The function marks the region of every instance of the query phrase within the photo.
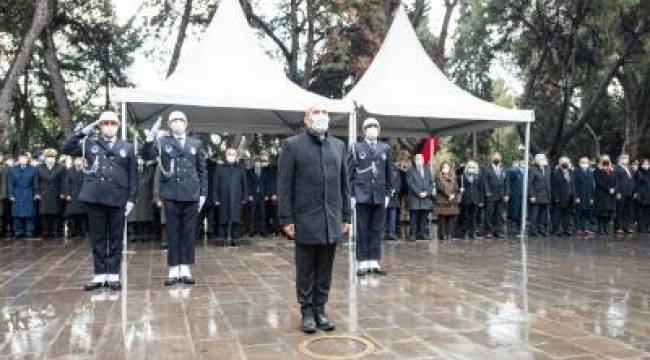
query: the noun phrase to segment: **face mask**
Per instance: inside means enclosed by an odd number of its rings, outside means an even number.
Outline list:
[[[105,125],[101,127],[101,131],[104,136],[108,138],[112,138],[116,136],[118,130],[118,126],[116,125]]]
[[[11,159],[10,159],[6,161],[6,165],[10,167],[14,165],[14,161]]]
[[[565,163],[560,166],[564,169],[568,169],[569,167],[569,165]]]
[[[450,170],[449,168],[443,168],[442,170],[442,174],[449,174]]]
[[[170,123],[170,129],[174,135],[180,136],[185,134],[187,128],[187,124],[183,121],[179,120],[175,120]]]
[[[27,165],[27,158],[19,158],[19,162],[18,160],[19,165]]]
[[[620,159],[619,163],[624,166],[627,166],[629,163],[629,159],[625,158],[621,158],[623,159]]]
[[[255,162],[254,164],[255,168],[259,168],[257,169],[261,168],[261,165],[263,165],[259,162]]]
[[[236,156],[232,155],[227,155],[226,158],[227,162],[232,164],[233,163],[236,161]]]
[[[142,159],[138,159],[137,161],[138,165],[143,166],[144,164],[144,160]]]
[[[493,164],[498,166],[500,164],[500,160],[495,159],[494,161],[493,159]]]
[[[45,158],[45,164],[49,167],[50,167],[54,166],[55,162],[55,158],[54,158],[49,157]]]
[[[422,166],[423,164],[423,160],[419,159],[417,159],[416,158],[415,163],[418,166]]]
[[[581,169],[585,170],[589,168],[589,164],[585,163],[580,163],[580,165],[579,165]]]
[[[368,127],[365,131],[366,138],[371,141],[373,141],[377,140],[379,134],[379,130],[377,127],[371,126],[372,127]]]
[[[264,162],[260,165],[263,167],[268,167],[269,165],[269,163],[268,162]]]
[[[604,161],[603,164],[603,166],[610,166],[610,161]]]
[[[324,114],[316,114],[312,116],[312,130],[317,133],[319,134],[323,134],[328,131],[329,126],[329,122],[330,120],[328,115]]]

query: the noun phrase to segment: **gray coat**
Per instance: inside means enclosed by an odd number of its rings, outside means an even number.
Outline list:
[[[432,210],[433,205],[432,200],[433,193],[435,186],[433,179],[428,168],[425,166],[423,171],[424,175],[423,178],[415,165],[409,169],[406,179],[409,191],[409,210]],[[418,195],[423,192],[427,192],[427,197],[422,198]]]
[[[529,167],[528,194],[529,200],[535,197],[535,202],[530,204],[551,204],[551,170],[548,166],[543,169],[536,165]]]
[[[35,187],[35,195],[40,196],[39,205],[39,215],[62,215],[64,208],[64,203],[63,199],[64,193],[64,183],[65,169],[63,166],[56,164],[50,170],[45,164],[41,164],[37,168]]]
[[[281,225],[295,224],[295,243],[306,245],[332,244],[340,242],[343,237],[341,225],[351,221],[351,202],[348,171],[348,158],[346,145],[340,140],[328,135],[322,140],[308,133],[302,133],[289,138],[283,143],[279,157],[278,192],[279,220]]]

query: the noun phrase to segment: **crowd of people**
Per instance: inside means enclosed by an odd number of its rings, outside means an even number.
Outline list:
[[[437,237],[442,240],[456,238],[501,237],[518,233],[521,225],[523,186],[523,161],[517,159],[508,167],[503,166],[499,153],[492,154],[491,163],[481,168],[477,162],[470,160],[456,166],[447,161],[433,166],[425,163],[421,153],[412,157],[407,151],[401,151],[390,168],[392,186],[386,207],[383,236],[386,241],[410,241],[430,239],[429,228],[432,223],[438,223]],[[543,154],[538,154],[529,169],[528,197],[528,227],[530,236],[584,236],[596,234],[650,232],[650,159],[631,162],[628,155],[622,154],[615,165],[606,154],[596,160],[582,156],[575,167],[567,157],[562,157],[555,166],[550,165]],[[41,237],[45,239],[66,236],[70,238],[84,237],[87,233],[87,216],[79,197],[85,166],[82,157],[59,155],[55,149],[46,149],[34,160],[29,152],[2,159],[0,166],[1,234],[16,238]],[[249,167],[241,158],[236,147],[228,147],[224,159],[213,157],[207,158],[208,193],[205,205],[198,217],[197,235],[223,241],[227,244],[237,245],[242,237],[282,236],[278,219],[277,162],[271,162],[269,154],[264,152],[253,157]],[[139,198],[127,219],[130,241],[160,241],[161,247],[166,247],[164,232],[165,219],[159,183],[161,172],[156,159],[146,161],[138,156]]]

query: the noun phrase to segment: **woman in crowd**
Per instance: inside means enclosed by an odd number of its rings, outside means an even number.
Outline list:
[[[459,188],[456,180],[455,175],[452,171],[451,166],[448,162],[443,162],[440,167],[440,171],[436,175],[435,181],[436,187],[436,192],[434,209],[438,219],[438,236],[439,240],[444,240],[451,239],[453,236],[456,216],[459,214]]]
[[[594,171],[595,193],[595,209],[598,225],[598,235],[609,235],[609,225],[612,220],[616,210],[616,199],[617,183],[616,176],[614,172],[614,168],[608,155],[602,155],[600,159],[598,168]]]
[[[650,159],[643,159],[640,169],[636,173],[636,186],[635,192],[637,196],[638,210],[638,231],[641,233],[650,233]]]
[[[460,221],[459,225],[461,238],[468,237],[473,240],[476,236],[477,216],[478,208],[482,201],[481,192],[481,185],[479,177],[479,165],[474,161],[468,161],[466,166],[463,172],[460,176],[460,191],[461,195],[460,208]]]

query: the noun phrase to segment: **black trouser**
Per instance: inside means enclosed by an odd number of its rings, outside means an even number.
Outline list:
[[[413,237],[417,236],[427,238],[429,237],[427,224],[428,210],[410,210],[410,236]]]
[[[464,238],[467,234],[472,238],[476,236],[477,212],[477,205],[473,204],[461,204],[460,209],[461,210],[460,217],[460,236]]]
[[[88,203],[87,210],[91,241],[93,247],[94,265],[94,271],[96,275],[109,274],[120,274],[123,244],[123,235],[125,219],[124,212],[124,208]]]
[[[61,216],[57,214],[44,214],[40,216],[41,222],[41,234],[43,238],[60,236],[60,232]]]
[[[295,243],[296,288],[297,298],[303,314],[308,313],[319,307],[324,307],[327,301],[331,285],[333,267],[336,250],[336,244],[324,245],[307,245]]]
[[[357,233],[356,256],[357,261],[376,260],[381,260],[381,241],[383,230],[382,230],[385,217],[385,208],[383,204],[378,205],[366,204],[357,204]]]
[[[531,204],[530,210],[530,232],[533,233],[541,232],[542,233],[547,233],[548,229],[549,215],[549,204]]]
[[[646,232],[650,231],[650,205],[645,205],[639,204],[638,207],[638,231],[641,232]]]
[[[278,204],[277,200],[275,201],[271,200],[266,202],[267,206],[268,222],[268,227],[267,232],[274,234],[280,234],[280,228],[278,216]]]
[[[452,215],[451,216],[443,215],[438,215],[438,239],[448,239],[453,237],[456,216]]]
[[[181,201],[165,200],[164,208],[165,210],[165,233],[168,245],[168,266],[189,265],[194,263],[194,241],[195,237],[198,212],[198,201]]]
[[[598,229],[598,233],[603,234],[605,234],[609,233],[609,225],[611,222],[614,215],[614,211],[604,211],[600,210],[602,211],[598,211],[597,215]]]
[[[623,196],[620,200],[617,200],[616,205],[616,216],[615,221],[616,225],[616,229],[627,230],[632,230],[634,200],[630,197]]]
[[[254,196],[251,205],[251,212],[250,231],[249,231],[251,235],[257,234],[261,234],[263,237],[266,233],[267,228],[266,215],[266,203],[264,197],[258,196]]]
[[[556,205],[554,210],[556,215],[555,232],[557,234],[571,234],[571,222],[573,215],[573,209],[569,206],[563,206],[561,207]]]
[[[240,236],[240,224],[238,223],[227,223],[223,224],[220,224],[220,226],[219,237],[223,237],[226,240],[235,240],[233,241],[239,240]]]
[[[500,235],[501,231],[502,223],[502,215],[503,205],[502,201],[498,200],[487,200],[486,205],[485,233],[486,234]]]
[[[86,235],[88,226],[88,220],[86,214],[79,214],[75,215],[68,215],[68,236],[71,237],[82,236],[82,237]]]

